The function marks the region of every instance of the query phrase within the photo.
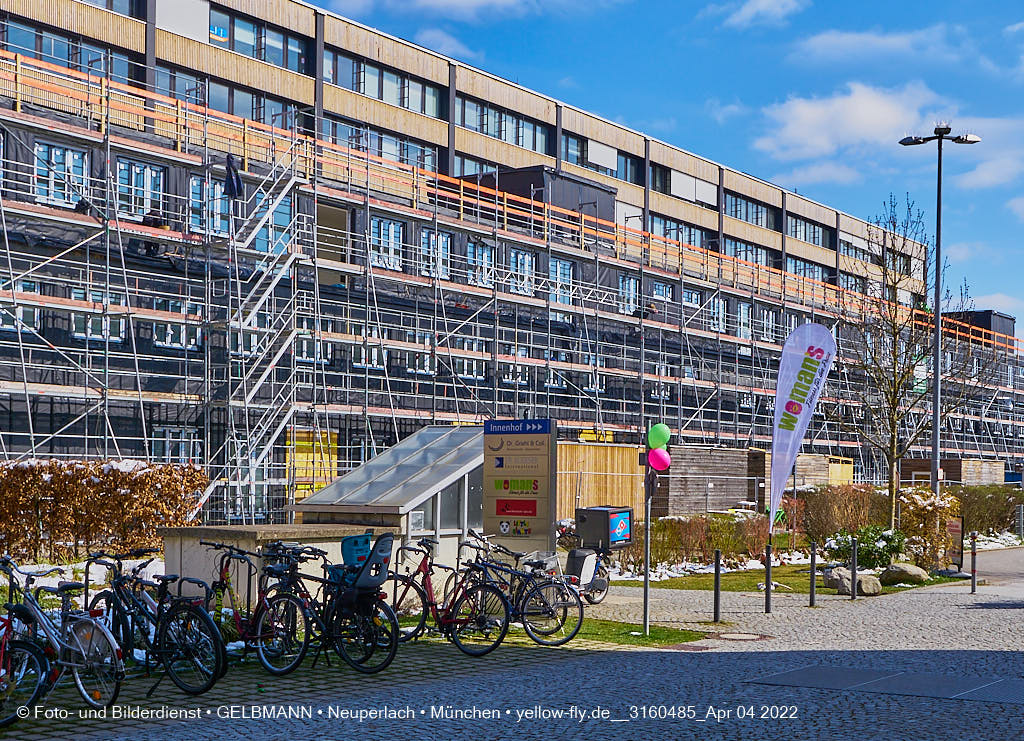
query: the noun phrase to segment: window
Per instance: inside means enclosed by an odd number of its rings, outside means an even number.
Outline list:
[[[865,277],[842,272],[839,272],[839,286],[845,290],[861,294],[866,294],[867,290],[867,282]]]
[[[619,151],[617,155],[617,166],[615,170],[592,163],[588,157],[587,139],[570,133],[563,133],[562,140],[562,157],[566,162],[628,182],[643,185],[643,160],[627,153]]]
[[[497,169],[497,165],[459,154],[455,156],[455,176],[460,177],[478,175],[494,171]]]
[[[682,303],[686,305],[696,306],[700,306],[702,302],[701,294],[699,291],[690,289],[683,289],[682,294]]]
[[[553,369],[549,369],[547,372],[545,382],[545,386],[549,388],[561,389],[565,389],[567,385],[565,374],[563,371]]]
[[[440,530],[460,530],[462,519],[462,497],[463,481],[461,477],[442,489],[438,497],[440,510]]]
[[[381,346],[381,330],[378,324],[372,324],[368,326],[354,323],[351,327],[351,333],[357,336],[365,338],[365,344],[355,345],[352,365],[355,367],[376,369],[380,370],[384,369],[387,358],[387,351]]]
[[[615,175],[618,179],[634,184],[643,185],[642,174],[643,165],[642,160],[632,155],[627,154],[620,151],[618,154],[618,163]]]
[[[549,154],[549,127],[545,124],[523,117],[515,112],[506,110],[487,103],[473,100],[459,95],[455,104],[456,109],[452,117],[455,123],[466,128],[545,155]]]
[[[189,226],[191,231],[195,233],[208,233],[218,235],[227,235],[229,231],[231,202],[223,194],[223,181],[211,180],[209,184],[210,198],[205,197],[206,186],[205,177],[193,174],[190,178],[189,215]],[[204,205],[206,210],[204,221]]]
[[[257,251],[278,254],[287,250],[292,232],[292,196],[290,195],[281,199],[270,218],[259,230],[252,242],[252,249]],[[262,218],[270,204],[266,202],[271,199],[268,197],[254,212],[254,218]]]
[[[549,263],[549,273],[550,283],[549,298],[552,303],[572,304],[572,291],[573,263],[569,260],[558,258],[550,258]]]
[[[160,347],[188,349],[197,349],[201,343],[200,328],[194,324],[176,323],[169,322],[153,322],[153,344]],[[187,303],[180,300],[159,298],[154,301],[154,309],[175,314],[199,316],[203,313],[198,303]]]
[[[486,372],[487,360],[479,357],[464,357],[454,356],[453,361],[453,370],[456,376],[467,379],[482,380],[486,379]],[[463,337],[453,337],[450,344],[454,350],[469,351],[477,353],[487,353],[487,343],[482,339]]]
[[[445,279],[450,278],[451,249],[452,234],[444,232],[435,232],[429,229],[421,229],[419,255],[419,271],[421,275]]]
[[[759,226],[771,229],[776,229],[776,210],[766,204],[731,193],[726,193],[725,202],[725,213],[729,216]]]
[[[829,232],[820,225],[816,223],[800,217],[791,214],[787,214],[787,232],[788,236],[813,244],[824,247],[830,248]]]
[[[437,167],[436,148],[430,145],[363,126],[332,118],[323,118],[322,122],[321,135],[326,139],[340,145],[369,153],[373,155],[430,171],[436,171]]]
[[[154,212],[162,217],[165,194],[166,168],[142,162],[118,158],[117,166],[118,180],[118,205],[121,212],[140,217]]]
[[[737,337],[748,340],[752,338],[752,305],[748,302],[737,302]]]
[[[650,165],[650,185],[651,189],[664,194],[671,194],[671,173],[669,168],[652,162]]]
[[[708,305],[709,327],[712,330],[718,332],[725,332],[727,327],[727,319],[726,315],[727,303],[726,299],[720,297],[716,297],[711,299]]]
[[[510,271],[509,280],[509,289],[514,293],[525,295],[533,295],[536,257],[532,252],[513,247],[510,251],[509,266]]]
[[[761,339],[768,342],[774,342],[777,320],[777,314],[776,310],[766,307],[761,307]]]
[[[261,333],[257,330],[266,329],[269,325],[269,316],[267,312],[262,311],[257,313],[256,319],[253,325],[256,330],[240,330],[237,322],[232,323],[230,333],[230,352],[232,356],[241,357],[248,357],[253,355],[257,352],[257,348]],[[236,378],[241,378],[242,367],[238,366],[232,369]]]
[[[409,350],[407,354],[407,372],[424,375],[432,375],[434,371],[433,364],[433,359],[431,351],[419,351]],[[425,331],[408,331],[405,336],[408,342],[425,346],[429,348],[433,347],[433,334]]]
[[[96,313],[72,313],[72,334],[75,338],[91,340],[109,340],[113,342],[120,342],[124,336],[124,326],[123,319],[119,316],[103,316],[102,308],[97,307]],[[85,289],[71,288],[71,298],[78,301],[87,301],[103,306],[105,297],[104,290],[93,290],[88,293]],[[111,293],[106,295],[109,305],[123,305],[125,297],[121,294]]]
[[[202,448],[200,432],[197,428],[189,427],[153,427],[150,442],[150,450],[152,459],[156,462],[185,464],[202,460]]]
[[[0,330],[29,332],[37,327],[37,307],[21,306],[15,308],[14,303],[8,304],[6,300],[0,309]],[[40,293],[40,286],[36,281],[21,279],[16,282],[15,293]]]
[[[334,345],[321,339],[316,336],[316,321],[314,317],[299,316],[296,323],[300,336],[296,343],[296,359],[301,362],[328,364],[332,361]],[[320,331],[327,333],[334,332],[334,320],[329,318],[320,318]]]
[[[674,287],[672,284],[665,281],[657,280],[652,280],[652,296],[656,299],[669,302],[673,301],[674,295]]]
[[[886,264],[890,270],[906,275],[910,275],[911,271],[911,259],[909,255],[896,252],[888,249],[885,253]]]
[[[770,266],[773,264],[772,253],[768,248],[751,244],[727,237],[724,240],[724,254],[753,263],[766,266]]]
[[[652,213],[650,217],[649,231],[655,236],[662,237],[697,247],[706,248],[710,242],[711,238],[710,233],[699,227],[691,225]]]
[[[467,247],[467,283],[487,288],[493,286],[494,273],[493,246],[478,242],[468,242]]]
[[[40,201],[57,205],[73,206],[84,196],[88,196],[87,185],[87,156],[85,152],[61,145],[44,143],[37,141],[35,145],[35,166],[34,170],[36,199]]]
[[[620,313],[627,314],[633,314],[636,310],[638,306],[639,280],[638,276],[620,274],[618,281],[618,308]]]
[[[796,257],[787,256],[787,271],[796,275],[822,282],[826,281],[826,274],[824,266]]]
[[[520,386],[525,386],[529,385],[529,366],[517,362],[509,364],[503,364],[504,370],[502,378],[503,383]],[[522,346],[514,346],[506,345],[506,354],[524,358],[529,358],[529,353],[528,347]]]
[[[403,92],[405,85],[404,79],[396,73],[389,71],[384,71],[382,78],[383,86],[381,99],[386,103],[396,106],[402,106],[404,97]]]
[[[155,73],[155,91],[162,95],[180,100],[197,104],[204,104],[207,98],[206,86],[204,81],[193,75],[166,67],[157,66]]]
[[[839,239],[839,254],[869,263],[877,264],[880,262],[878,258],[872,254],[870,250],[865,246],[856,245],[850,241]]]
[[[409,512],[409,529],[411,533],[430,532],[435,532],[435,505],[436,495],[433,495],[414,509]]]
[[[580,137],[567,133],[563,133],[563,140],[562,145],[563,149],[562,156],[563,160],[569,163],[585,167],[587,165],[586,156],[586,148],[585,141]]]
[[[371,224],[370,265],[397,271],[402,271],[402,248],[404,232],[404,223],[396,221],[372,216]]]
[[[211,7],[209,39],[211,44],[303,74],[309,74],[310,39],[270,26],[260,21],[256,21],[234,15]]]

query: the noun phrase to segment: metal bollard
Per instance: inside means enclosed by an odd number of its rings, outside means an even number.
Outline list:
[[[851,559],[851,600],[857,599],[856,598],[858,590],[857,575],[857,555],[858,543],[856,538],[852,538]]]
[[[771,605],[772,583],[772,546],[770,542],[766,545],[765,579],[766,577],[765,588],[765,614],[770,614],[772,611]]]
[[[814,607],[816,598],[816,543],[811,540],[810,547],[810,580],[809,603],[809,607]]]
[[[714,611],[713,619],[716,624],[721,621],[721,603],[720,592],[721,570],[721,550],[717,548],[714,552],[715,557],[714,584]]]
[[[977,569],[976,565],[977,549],[977,539],[978,535],[977,531],[970,532],[971,544],[971,592],[972,594],[976,593],[977,585]]]

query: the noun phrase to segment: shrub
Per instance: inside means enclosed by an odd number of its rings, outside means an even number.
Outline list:
[[[901,504],[901,528],[906,535],[906,550],[916,565],[926,568],[931,568],[943,562],[950,540],[945,527],[945,520],[960,513],[960,501],[948,491],[943,491],[937,496],[927,488],[902,488],[899,493],[899,500]]]
[[[197,466],[176,464],[154,465],[134,460],[104,461],[31,460],[0,462],[0,551],[35,559],[67,560],[77,558],[97,545],[112,546],[123,549],[159,545],[157,527],[183,524],[196,502],[195,493],[205,486],[207,478]]]
[[[960,501],[965,531],[975,530],[981,533],[997,533],[1013,529],[1015,525],[1015,505],[1024,503],[1024,491],[1014,485],[986,485],[949,487],[948,491]]]
[[[873,486],[866,484],[816,486],[810,491],[801,492],[801,496],[805,502],[804,526],[808,537],[818,542],[823,542],[837,532],[853,533],[870,524],[881,524],[881,520],[873,519],[877,516],[879,495]]]
[[[858,542],[858,565],[867,568],[879,568],[889,565],[895,557],[901,553],[905,544],[905,534],[899,530],[891,530],[878,525],[863,527],[855,534]],[[830,557],[850,563],[852,557],[852,540],[854,536],[847,532],[840,532],[825,541],[825,549]]]
[[[712,563],[715,549],[720,549],[724,559],[735,559],[745,555],[759,557],[767,541],[768,531],[768,519],[762,515],[737,519],[715,515],[697,514],[689,517],[674,517],[655,520],[652,526],[651,549],[651,560],[653,564],[664,563],[677,563],[685,561]],[[642,569],[645,526],[641,523],[635,526],[631,545],[619,551],[616,557],[622,564],[635,569]]]

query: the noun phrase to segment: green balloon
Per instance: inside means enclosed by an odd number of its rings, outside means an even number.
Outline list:
[[[661,422],[651,427],[648,433],[648,446],[653,449],[660,448],[664,448],[669,441],[671,436],[671,431],[669,427]]]

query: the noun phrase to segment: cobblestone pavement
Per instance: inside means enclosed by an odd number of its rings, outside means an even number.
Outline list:
[[[1008,582],[970,594],[968,585],[941,586],[856,601],[820,595],[818,609],[806,608],[806,595],[775,595],[772,615],[763,615],[763,594],[724,593],[722,627],[699,622],[710,618],[710,593],[653,589],[652,614],[659,623],[699,628],[710,633],[748,632],[769,637],[749,642],[710,637],[679,650],[621,650],[595,645],[556,649],[512,645],[477,660],[462,656],[453,646],[439,644],[402,647],[394,665],[379,676],[359,677],[345,667],[300,671],[284,679],[269,678],[256,666],[235,668],[206,696],[187,701],[166,682],[156,695],[173,708],[199,707],[201,719],[161,723],[76,719],[79,704],[69,687],[47,704],[66,707],[73,715],[63,722],[41,721],[17,725],[8,732],[17,739],[63,738],[175,739],[459,739],[558,738],[615,739],[759,738],[816,739],[1016,739],[1024,735],[1024,705],[749,684],[756,677],[818,664],[864,669],[938,673],[950,676],[1017,677],[1024,675],[1024,627],[1020,582]],[[592,616],[635,620],[640,614],[643,593],[638,589],[614,588],[605,604],[589,610]],[[387,708],[412,711],[413,719],[352,720],[335,717],[340,712]],[[255,713],[267,706],[309,708],[312,718],[256,719],[224,716]],[[154,708],[163,703],[142,698],[149,682],[127,683],[120,702]],[[443,707],[465,712],[494,711],[494,718],[430,717]],[[609,718],[569,718],[570,707],[608,710]],[[771,719],[772,709],[795,708],[796,718]],[[665,714],[667,706],[676,708],[675,717],[652,719],[651,715]],[[529,718],[560,710],[566,717]]]

